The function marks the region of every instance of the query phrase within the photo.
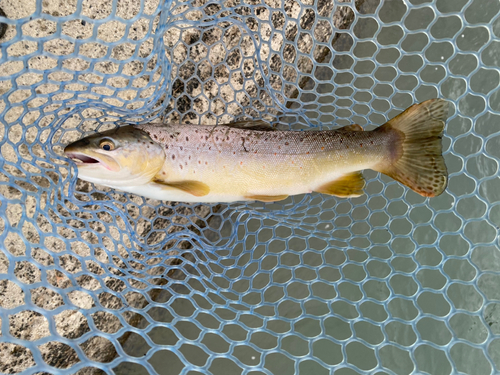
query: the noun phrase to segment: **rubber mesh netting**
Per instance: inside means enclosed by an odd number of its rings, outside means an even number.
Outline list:
[[[0,373],[42,373],[275,374],[491,374],[500,372],[500,254],[498,236],[500,221],[500,90],[500,4],[497,0],[379,1],[287,0],[168,1],[108,0],[40,1],[0,1],[3,12],[0,45],[0,169]],[[413,103],[440,96],[453,103],[442,146],[450,176],[448,189],[438,198],[426,199],[376,172],[366,171],[366,195],[350,200],[315,194],[300,195],[276,204],[193,205],[155,201],[77,181],[75,164],[62,157],[63,146],[88,134],[128,123],[151,122],[222,124],[244,118],[264,119],[283,129],[332,128],[354,122],[372,130]]]

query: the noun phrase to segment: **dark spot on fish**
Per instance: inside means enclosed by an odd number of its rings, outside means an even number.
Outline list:
[[[183,165],[181,164],[179,164],[180,169],[182,170],[183,169]]]
[[[151,140],[150,143],[150,144],[154,144]]]
[[[180,146],[180,150],[182,151],[183,150],[183,146]]]
[[[186,141],[189,141],[189,137],[187,135],[186,137]]]
[[[370,144],[373,145],[375,143],[372,141],[370,141]]]
[[[188,159],[191,160],[191,155],[189,155]]]
[[[284,144],[288,146],[289,144],[289,142],[284,142],[286,143]]]
[[[176,155],[172,154],[172,160],[175,160],[175,156]]]
[[[363,147],[363,145],[364,144],[360,143],[360,147]]]
[[[162,172],[163,175],[166,175],[166,172]]]
[[[208,165],[208,162],[205,162],[205,165]]]
[[[219,138],[220,137],[216,136],[216,141],[220,140],[219,139]]]
[[[195,133],[198,134],[198,130],[195,130]]]
[[[169,136],[171,137],[169,138],[174,139],[174,136],[172,135]]]
[[[165,145],[165,148],[168,149],[170,147],[167,145]]]
[[[201,161],[198,161],[198,164],[201,164]]]
[[[209,146],[209,150],[211,150],[211,146]]]

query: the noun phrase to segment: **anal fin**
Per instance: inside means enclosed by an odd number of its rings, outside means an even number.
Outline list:
[[[245,196],[245,198],[251,200],[255,200],[265,202],[271,202],[280,201],[285,199],[289,196],[287,195],[274,195],[276,196],[268,195],[247,195],[249,196]]]
[[[362,172],[356,172],[347,174],[331,182],[325,184],[313,190],[324,194],[332,195],[345,198],[348,197],[360,197],[363,193],[363,189],[365,185],[365,181],[361,173]]]
[[[175,188],[198,197],[204,196],[210,193],[210,189],[207,185],[202,182],[191,180],[180,181],[172,182],[167,182],[159,180],[155,180],[154,182],[163,186],[171,188]]]

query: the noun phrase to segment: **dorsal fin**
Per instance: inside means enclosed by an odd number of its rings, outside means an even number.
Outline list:
[[[263,120],[240,120],[228,124],[224,124],[224,126],[228,126],[230,127],[251,130],[269,131],[273,131],[277,130],[277,129],[267,122]]]

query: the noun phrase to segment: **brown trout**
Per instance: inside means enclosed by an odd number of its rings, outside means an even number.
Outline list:
[[[65,147],[65,155],[76,162],[79,178],[120,190],[160,200],[189,202],[278,201],[292,195],[315,192],[342,197],[362,196],[365,183],[360,171],[370,169],[386,174],[425,197],[433,197],[442,193],[447,186],[447,173],[442,153],[441,139],[448,113],[449,103],[441,99],[433,99],[412,106],[383,125],[371,131],[363,131],[359,125],[351,125],[336,130],[316,131],[278,131],[260,121],[241,122],[218,126],[149,124],[123,127],[90,136]]]

